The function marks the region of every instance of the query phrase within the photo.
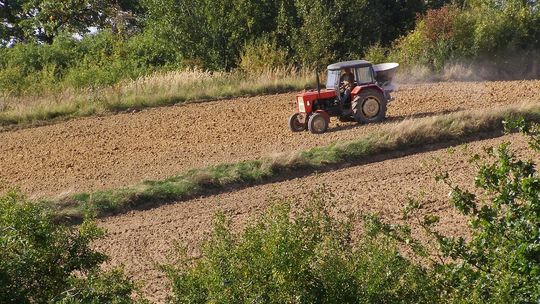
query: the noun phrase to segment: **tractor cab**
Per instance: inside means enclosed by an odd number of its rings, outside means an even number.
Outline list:
[[[289,127],[294,132],[299,132],[307,129],[316,134],[323,133],[327,130],[331,117],[337,117],[342,121],[356,121],[360,123],[378,122],[385,118],[387,103],[391,100],[390,95],[394,88],[391,82],[397,68],[398,63],[389,63],[374,65],[364,60],[354,60],[331,64],[327,68],[326,86],[322,90],[317,74],[317,90],[302,91],[296,97],[296,111],[289,119]]]
[[[373,66],[371,63],[364,60],[356,60],[352,61],[343,62],[332,64],[327,67],[327,74],[326,89],[335,89],[339,88],[340,81],[342,80],[341,76],[343,76],[348,70],[354,75],[354,79],[357,85],[365,84],[374,83],[374,75]]]
[[[353,61],[349,61],[332,64],[327,67],[327,71],[326,90],[335,90],[337,99],[341,102],[345,104],[351,103],[351,93],[357,85],[358,86],[374,83],[374,73],[372,64],[370,62],[363,60],[355,60]]]

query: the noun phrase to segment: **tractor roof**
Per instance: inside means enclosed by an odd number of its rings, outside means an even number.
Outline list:
[[[328,66],[327,69],[330,70],[339,70],[347,68],[354,68],[369,67],[373,65],[369,62],[364,60],[351,60],[353,61],[348,61],[335,63]]]

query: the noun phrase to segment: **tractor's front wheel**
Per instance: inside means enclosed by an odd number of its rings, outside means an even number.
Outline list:
[[[289,117],[289,127],[292,132],[300,132],[306,130],[307,126],[306,119],[306,114],[296,113],[295,113]]]
[[[382,93],[376,90],[372,89],[367,90],[362,92],[353,100],[352,104],[353,116],[356,121],[360,123],[365,123],[378,122],[384,120],[386,114],[387,106],[386,101]]]
[[[319,113],[313,113],[315,114],[311,115],[308,121],[308,128],[311,133],[318,134],[325,133],[328,128],[328,122],[326,118],[323,114]]]

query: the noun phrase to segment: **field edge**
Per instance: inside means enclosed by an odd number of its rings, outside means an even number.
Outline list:
[[[385,130],[370,134],[355,140],[340,142],[303,151],[295,151],[242,162],[219,164],[197,169],[193,169],[172,177],[161,180],[146,181],[132,186],[89,193],[81,193],[57,199],[41,200],[55,212],[58,221],[79,222],[86,216],[104,217],[126,212],[135,209],[155,207],[167,203],[186,200],[190,198],[273,181],[294,178],[300,171],[304,176],[318,171],[332,169],[339,165],[366,163],[376,161],[376,157],[386,153],[404,151],[408,149],[426,147],[434,144],[454,141],[463,142],[480,134],[497,132],[500,136],[504,128],[503,120],[510,118],[523,117],[532,121],[540,121],[540,104],[531,103],[484,110],[471,110],[422,118],[405,120]]]

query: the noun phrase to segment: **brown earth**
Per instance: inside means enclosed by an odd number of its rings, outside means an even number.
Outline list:
[[[189,168],[256,158],[264,155],[319,146],[340,140],[353,139],[396,123],[404,119],[459,110],[495,107],[501,105],[539,101],[540,81],[512,81],[508,82],[444,83],[401,86],[388,110],[388,119],[385,123],[364,126],[332,122],[330,132],[318,136],[307,133],[291,133],[285,124],[293,108],[294,94],[263,96],[145,110],[141,112],[79,119],[53,125],[0,133],[0,188],[16,186],[32,196],[57,196],[69,193],[117,187],[137,183],[142,180],[168,177]],[[336,194],[337,208],[357,213],[376,212],[388,220],[398,219],[406,195],[423,195],[428,210],[442,217],[439,229],[455,236],[464,232],[464,220],[449,207],[445,199],[448,188],[432,179],[437,168],[442,167],[449,171],[454,181],[461,185],[471,185],[475,170],[467,161],[469,154],[481,152],[483,146],[494,146],[505,140],[512,141],[522,154],[526,154],[526,142],[517,135],[474,142],[449,154],[447,149],[437,150],[270,184],[262,185],[158,207],[147,211],[136,211],[99,221],[110,233],[95,246],[112,257],[108,266],[124,264],[127,273],[133,278],[144,282],[143,290],[152,301],[162,302],[167,294],[167,281],[155,265],[166,262],[176,241],[186,244],[190,255],[196,255],[200,244],[210,232],[212,219],[216,212],[222,211],[233,220],[233,227],[237,230],[260,214],[268,204],[267,199],[271,195],[303,197],[323,183]]]
[[[476,170],[468,161],[471,155],[483,152],[483,147],[496,146],[504,141],[510,141],[518,154],[530,157],[525,140],[519,134],[492,139],[479,141],[451,149],[442,149],[324,173],[311,175],[304,178],[256,186],[236,191],[172,204],[145,211],[136,211],[102,220],[99,225],[107,229],[109,233],[106,238],[95,245],[111,257],[110,265],[125,264],[125,271],[133,278],[143,282],[143,291],[152,301],[163,302],[168,291],[168,282],[163,273],[156,269],[156,265],[165,263],[172,258],[173,248],[177,242],[187,246],[189,255],[198,255],[197,250],[211,230],[213,216],[218,212],[222,212],[231,219],[235,230],[254,220],[267,206],[269,197],[305,197],[313,190],[323,184],[336,195],[336,208],[347,212],[364,213],[377,213],[387,220],[395,220],[400,217],[402,208],[407,196],[417,197],[427,204],[425,209],[441,217],[441,222],[438,229],[449,235],[461,235],[466,228],[465,220],[450,207],[447,201],[448,187],[434,180],[435,174],[444,168],[450,175],[455,184],[471,188]]]
[[[18,187],[33,197],[65,195],[69,193],[119,187],[139,182],[146,179],[158,179],[174,175],[186,169],[220,163],[251,159],[270,154],[324,145],[335,141],[355,138],[407,118],[473,108],[487,108],[504,104],[537,101],[540,91],[540,81],[512,81],[508,82],[442,83],[401,86],[388,110],[388,119],[386,123],[363,126],[332,122],[330,132],[317,136],[305,132],[293,134],[287,128],[287,119],[293,109],[294,94],[282,94],[151,109],[135,113],[78,119],[53,125],[0,133],[0,187]]]

